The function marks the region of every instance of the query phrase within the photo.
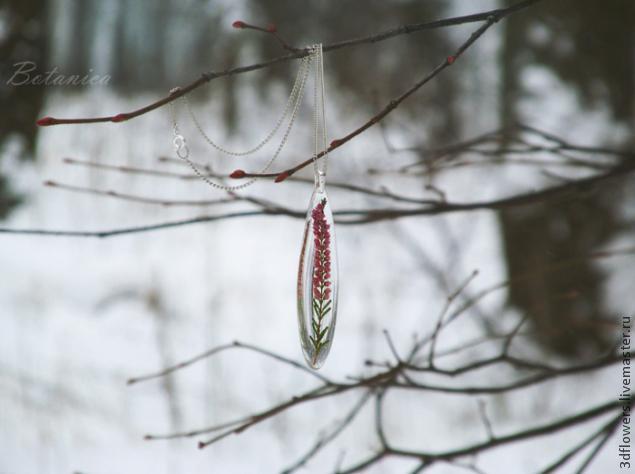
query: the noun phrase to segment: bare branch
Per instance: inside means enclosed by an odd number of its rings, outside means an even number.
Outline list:
[[[490,441],[495,439],[495,436],[493,432],[492,424],[487,415],[486,406],[486,402],[482,399],[477,399],[477,405],[480,417],[485,427],[488,438]]]
[[[462,448],[436,453],[432,453],[394,449],[386,449],[341,472],[341,474],[358,472],[386,456],[394,456],[418,459],[430,463],[442,460],[451,459],[482,452],[503,445],[551,434],[587,421],[617,410],[622,410],[619,402],[612,401],[589,409],[568,417],[562,418],[557,421],[532,428],[518,431],[514,433]]]
[[[325,435],[320,435],[313,447],[293,465],[282,471],[283,474],[290,474],[302,467],[338,436],[345,429],[350,425],[370,398],[373,393],[373,389],[366,391],[344,418],[339,422],[331,432]]]
[[[296,59],[300,59],[310,54],[307,48],[297,52],[252,65],[227,69],[223,71],[202,73],[200,78],[157,101],[141,108],[132,111],[99,117],[68,119],[45,117],[37,122],[39,126],[46,126],[65,124],[81,124],[105,122],[111,122],[118,123],[136,118],[163,106],[215,79],[231,76],[258,70]],[[526,0],[506,8],[502,8],[474,14],[439,20],[431,22],[405,25],[377,34],[373,34],[362,38],[347,40],[327,45],[322,48],[325,53],[345,48],[367,44],[373,44],[398,36],[432,29],[483,21],[497,21],[510,14],[533,5],[542,0]]]
[[[438,318],[436,326],[429,341],[430,343],[430,350],[428,358],[429,367],[434,367],[434,358],[436,343],[439,333],[445,321],[445,315],[454,301],[478,274],[478,270],[474,270],[470,275],[459,287],[459,288],[447,297],[445,304]],[[408,360],[412,360],[422,345],[416,345]],[[421,344],[428,341],[428,339],[424,339]]]
[[[608,423],[601,427],[598,431],[594,432],[589,436],[576,445],[554,462],[540,472],[540,474],[550,474],[556,472],[556,470],[567,463],[572,458],[582,450],[603,434],[605,435],[605,439],[612,433],[621,420],[623,414],[620,414]],[[598,446],[602,445],[598,442]]]
[[[490,201],[486,201],[470,203],[442,203],[414,209],[400,208],[340,210],[333,213],[340,218],[335,221],[344,224],[365,224],[408,217],[436,215],[446,213],[471,211],[484,209],[491,210],[499,210],[517,206],[522,206],[551,199],[573,196],[582,192],[588,192],[592,187],[618,177],[623,177],[635,170],[635,163],[626,163],[615,167],[605,173],[536,191]],[[285,216],[305,219],[305,211],[290,210],[279,206],[259,211],[246,211],[199,217],[148,225],[101,231],[70,231],[35,229],[16,229],[0,228],[0,233],[9,234],[83,237],[95,237],[102,238],[134,233],[145,232],[227,219],[267,215],[272,216]]]
[[[204,200],[179,200],[145,197],[112,190],[102,190],[66,184],[53,181],[46,181],[43,185],[62,190],[83,194],[87,194],[113,198],[121,200],[145,204],[158,205],[164,207],[185,207],[210,206],[240,201],[241,199],[236,196],[228,198]]]
[[[327,384],[333,384],[330,380],[321,374],[308,368],[303,364],[296,361],[251,344],[234,341],[233,343],[218,346],[191,358],[155,373],[132,378],[127,381],[128,385],[163,377],[177,371],[190,366],[205,359],[209,358],[217,354],[228,350],[237,348],[252,351],[286,364],[311,375],[317,378],[321,381]]]

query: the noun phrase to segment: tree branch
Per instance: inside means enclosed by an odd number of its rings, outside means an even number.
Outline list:
[[[335,221],[341,224],[365,224],[407,217],[439,215],[445,213],[481,210],[490,210],[495,211],[512,207],[527,205],[556,198],[562,198],[589,191],[595,186],[611,179],[624,176],[635,170],[635,163],[627,163],[615,167],[607,172],[537,191],[494,200],[469,203],[458,203],[444,202],[420,208],[397,208],[340,210],[333,213],[340,218]],[[256,211],[243,211],[171,221],[162,223],[101,231],[75,231],[32,229],[20,229],[0,228],[0,234],[7,234],[103,238],[135,233],[146,232],[241,217],[268,216],[284,216],[305,219],[305,211],[287,209],[277,205],[269,206],[264,209]],[[265,203],[254,198],[249,198],[259,204]]]
[[[200,78],[159,100],[138,109],[132,111],[99,117],[79,118],[61,118],[45,117],[37,122],[39,126],[48,126],[66,124],[84,124],[106,122],[113,122],[118,123],[136,118],[163,106],[215,79],[246,73],[266,68],[295,59],[300,59],[310,54],[309,49],[302,49],[297,52],[278,57],[264,62],[227,69],[222,71],[202,73]],[[496,9],[484,12],[433,21],[429,22],[404,25],[379,33],[356,39],[350,39],[323,46],[323,52],[326,53],[350,47],[381,42],[399,36],[439,28],[489,20],[491,18],[497,21],[510,14],[533,5],[542,0],[525,0],[509,7]]]

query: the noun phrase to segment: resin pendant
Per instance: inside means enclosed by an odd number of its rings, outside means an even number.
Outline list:
[[[337,262],[333,218],[329,201],[324,188],[323,175],[321,182],[315,189],[311,199],[306,221],[298,272],[297,293],[298,318],[301,343],[304,356],[308,364],[314,369],[321,368],[329,352],[333,339],[337,314],[338,288]]]

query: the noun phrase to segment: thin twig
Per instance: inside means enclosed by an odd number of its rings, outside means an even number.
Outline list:
[[[582,464],[578,469],[575,474],[583,474],[590,465],[605,444],[611,436],[619,424],[619,421],[621,421],[622,415],[620,415],[618,420],[614,421],[611,426],[606,429],[604,435],[601,439],[592,450]]]
[[[341,421],[337,423],[334,429],[329,433],[325,435],[321,435],[313,446],[309,450],[308,452],[292,465],[284,470],[281,474],[290,474],[302,467],[338,436],[343,431],[350,425],[370,398],[373,393],[373,390],[367,390],[349,412],[345,416]]]
[[[235,341],[232,343],[218,346],[206,351],[191,358],[159,371],[145,375],[132,378],[127,381],[128,385],[163,377],[179,370],[183,369],[203,360],[230,349],[243,349],[257,353],[284,363],[313,376],[327,384],[333,383],[328,378],[321,374],[308,368],[303,364],[296,361],[251,344]]]
[[[66,191],[83,194],[87,194],[105,197],[109,197],[121,200],[145,204],[158,205],[164,207],[188,207],[211,206],[236,202],[241,200],[239,196],[219,199],[199,200],[183,200],[156,198],[135,195],[112,190],[103,190],[66,184],[53,181],[45,181],[44,185],[50,187]]]
[[[540,474],[551,474],[557,471],[557,469],[564,465],[572,458],[604,433],[610,435],[610,434],[621,419],[622,415],[621,414],[608,423],[604,425],[598,430],[594,432],[589,436],[585,438],[568,451],[562,456],[541,471]]]
[[[454,292],[447,297],[444,306],[437,319],[437,323],[430,339],[425,339],[426,342],[430,340],[430,349],[428,359],[428,363],[430,367],[434,367],[434,359],[436,343],[439,333],[445,321],[445,316],[454,301],[478,274],[478,270],[474,270],[461,284]],[[422,346],[423,341],[414,347],[408,360],[412,360]]]

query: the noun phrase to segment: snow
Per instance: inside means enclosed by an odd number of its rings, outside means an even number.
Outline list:
[[[0,319],[0,472],[26,474],[69,473],[104,474],[130,472],[276,472],[306,452],[319,433],[353,405],[361,393],[348,394],[302,406],[204,450],[196,449],[198,438],[144,442],[143,435],[195,429],[241,417],[314,387],[314,378],[249,351],[233,349],[162,379],[127,386],[126,379],[152,372],[233,340],[250,343],[301,361],[295,314],[295,280],[303,222],[285,217],[253,217],[101,239],[0,235]],[[467,292],[473,294],[506,278],[495,215],[484,211],[431,218],[415,218],[365,226],[337,226],[341,295],[335,342],[322,373],[335,379],[363,372],[365,359],[384,360],[392,357],[381,330],[388,329],[398,348],[408,348],[414,332],[421,334],[433,328],[449,289],[455,288],[476,268],[480,272]],[[44,128],[39,135],[36,166],[11,164],[12,179],[30,198],[4,225],[13,228],[99,230],[135,226],[222,212],[222,208],[165,208],[109,198],[72,193],[40,185],[43,179],[168,199],[222,197],[201,182],[136,176],[63,164],[62,157],[185,172],[183,165],[157,163],[157,157],[171,155],[171,133],[166,111],[161,110],[128,123]],[[455,396],[394,392],[388,395],[387,429],[398,447],[437,450],[485,439],[475,404]],[[574,382],[488,399],[497,434],[549,419],[566,408],[567,413],[603,399],[615,384],[611,370],[593,374],[597,393],[576,397]],[[126,99],[98,90],[82,95],[51,94],[43,110],[66,116],[85,116],[133,109],[156,98],[147,94]],[[331,179],[364,184],[362,171],[382,163],[384,146],[379,133],[370,132],[333,155],[328,171]],[[565,445],[548,439],[493,451],[479,458],[486,472],[529,472],[542,466]],[[312,464],[306,472],[329,470],[345,450],[344,465],[377,448],[370,404],[362,411],[361,418]],[[478,185],[489,175],[461,172],[442,182],[450,198],[460,201],[493,198],[502,188]],[[303,210],[312,191],[307,185],[260,183],[246,191]],[[441,336],[439,349],[455,346],[483,331],[477,316],[470,311]],[[276,170],[306,154],[310,120],[307,114]],[[485,314],[500,314],[501,327],[512,328],[519,315],[502,311],[504,292],[487,297],[478,308]],[[367,198],[330,190],[334,208],[369,207]],[[372,472],[398,472],[412,466],[412,461],[391,460],[381,464]],[[360,118],[342,114],[334,117],[335,130],[351,130]],[[420,195],[419,183],[407,179],[394,184],[401,194]],[[431,275],[408,241],[422,252],[447,280]],[[539,89],[554,79],[533,70],[527,80]],[[194,160],[211,156],[203,143],[191,140]],[[259,130],[259,114],[244,114],[244,130]],[[462,472],[443,463],[430,472]],[[614,466],[610,452],[595,465]],[[582,435],[572,432],[561,438],[571,444]],[[500,379],[488,373],[475,380],[482,383]],[[186,136],[195,136],[190,124],[183,126]],[[219,168],[229,172],[237,166],[228,162]]]

